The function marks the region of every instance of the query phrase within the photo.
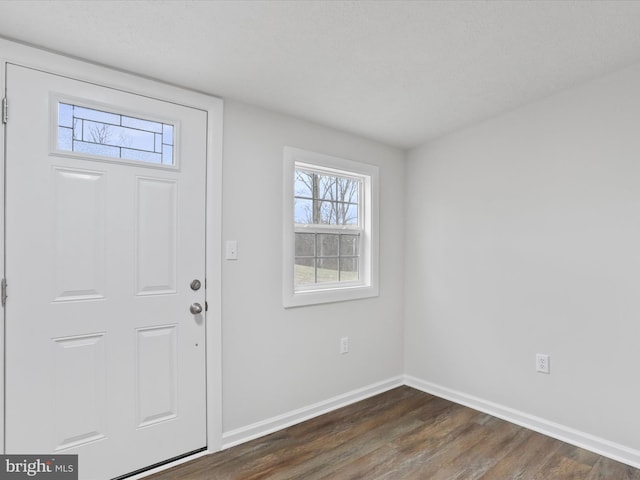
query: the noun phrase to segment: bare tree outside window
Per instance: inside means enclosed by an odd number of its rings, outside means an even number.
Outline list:
[[[333,225],[358,225],[358,206],[360,186],[360,181],[352,178],[320,174],[296,169],[296,189],[295,196],[298,209],[296,217],[296,223]]]
[[[110,125],[101,123],[96,123],[89,125],[89,136],[92,142],[99,144],[108,144],[111,136],[111,130]]]

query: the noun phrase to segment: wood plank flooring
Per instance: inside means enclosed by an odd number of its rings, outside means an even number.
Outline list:
[[[344,480],[355,479],[378,480],[590,480],[640,480],[639,470],[493,417],[408,387],[401,387],[275,433],[215,454],[200,458],[146,478],[150,480]]]

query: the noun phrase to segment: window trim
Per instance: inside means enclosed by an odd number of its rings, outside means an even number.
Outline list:
[[[345,301],[379,296],[378,278],[379,252],[379,203],[378,199],[379,181],[379,170],[376,166],[287,146],[284,149],[283,187],[283,304],[285,308]],[[321,286],[309,286],[296,290],[294,278],[295,258],[295,231],[304,231],[305,227],[294,224],[294,182],[296,166],[335,175],[363,178],[362,197],[360,201],[361,227],[357,229],[361,234],[360,269],[360,280],[351,282],[332,283]],[[346,233],[353,231],[353,227],[329,226],[320,225],[312,228],[316,229]]]

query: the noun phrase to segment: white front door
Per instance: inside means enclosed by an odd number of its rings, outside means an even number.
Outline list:
[[[7,96],[11,113],[6,128],[6,270],[9,297],[6,306],[6,453],[79,454],[79,479],[99,480],[117,477],[206,447],[205,348],[205,312],[197,313],[198,305],[205,306],[205,188],[207,112],[19,66],[7,65]]]

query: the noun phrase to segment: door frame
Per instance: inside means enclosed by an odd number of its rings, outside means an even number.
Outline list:
[[[0,38],[0,99],[4,97],[6,90],[6,65],[10,63],[117,89],[140,95],[199,109],[207,112],[206,207],[206,245],[205,249],[206,297],[208,308],[206,315],[206,393],[207,453],[213,453],[222,449],[222,376],[221,279],[222,175],[223,99],[163,83],[158,81],[28,46]],[[0,266],[0,276],[5,277],[5,179],[6,163],[5,130],[0,113],[0,151],[2,155],[2,165],[0,169]],[[0,452],[5,453],[5,362],[5,310],[0,317],[0,414]],[[8,301],[11,301],[11,279],[7,279]],[[8,98],[9,122],[11,113],[11,99]]]

